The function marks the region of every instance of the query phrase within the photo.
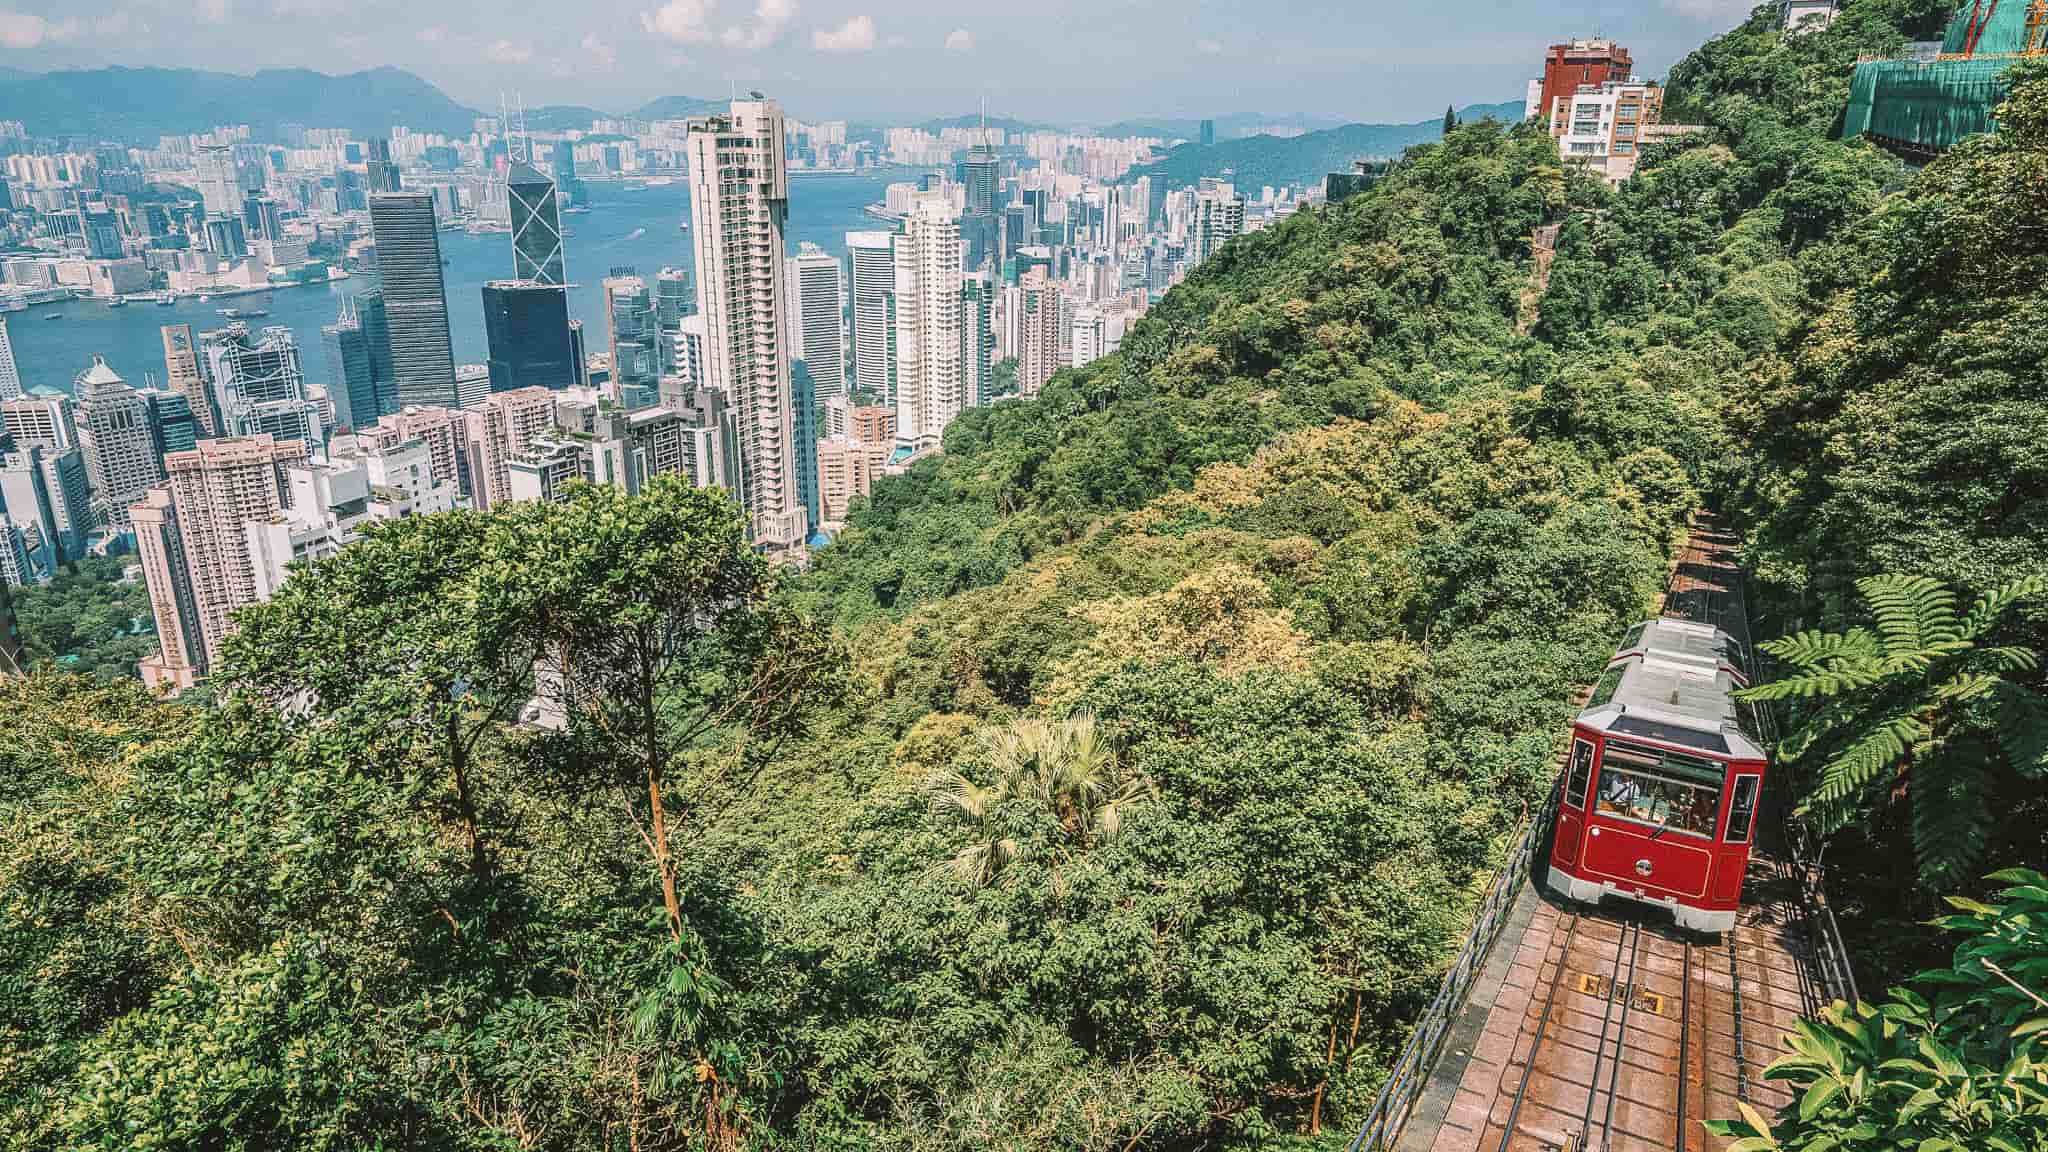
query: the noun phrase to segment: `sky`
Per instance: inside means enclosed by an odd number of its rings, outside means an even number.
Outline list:
[[[1748,0],[1560,0],[1548,3],[1424,0],[758,0],[107,0],[89,7],[72,0],[0,0],[0,66],[40,71],[108,65],[197,67],[247,73],[270,66],[340,72],[389,65],[415,72],[472,107],[496,106],[500,92],[519,92],[529,106],[565,102],[623,111],[658,95],[721,97],[733,90],[762,89],[804,119],[905,120],[972,112],[984,99],[991,115],[1102,124],[1120,118],[1303,114],[1369,122],[1408,122],[1439,114],[1445,106],[1519,99],[1548,42],[1600,34],[1628,45],[1640,73],[1659,77],[1691,48],[1746,18]]]

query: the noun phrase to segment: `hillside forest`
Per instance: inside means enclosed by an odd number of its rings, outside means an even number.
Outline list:
[[[1655,600],[1690,515],[1709,507],[1744,534],[1760,627],[1784,675],[1766,695],[1794,736],[1782,772],[1820,833],[1867,997],[1809,1026],[1778,1072],[1805,1089],[1796,1115],[1727,1117],[1737,1148],[2048,1148],[2041,1065],[2047,730],[2038,653],[2048,646],[2048,383],[2048,73],[2019,68],[1992,134],[1916,171],[1867,144],[1833,139],[1855,57],[1926,37],[1948,14],[1929,0],[1850,0],[1829,30],[1783,38],[1771,6],[1672,69],[1667,118],[1708,129],[1659,147],[1619,191],[1564,166],[1541,128],[1481,119],[1413,150],[1367,193],[1235,240],[1159,303],[1113,355],[953,423],[941,454],[882,484],[806,572],[777,571],[750,553],[739,513],[717,495],[672,485],[389,524],[245,613],[203,705],[155,702],[130,683],[48,674],[0,687],[0,1146],[10,1149],[1342,1148],[1455,947],[1511,829],[1545,797],[1572,698]],[[537,667],[565,703],[561,726],[518,724]],[[1530,235],[1562,226],[1547,285],[1536,281]]]

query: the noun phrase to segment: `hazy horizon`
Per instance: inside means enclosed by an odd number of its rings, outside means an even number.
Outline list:
[[[1571,35],[1607,35],[1626,44],[1644,75],[1661,75],[1694,44],[1744,19],[1752,5],[1728,0],[1660,0],[1638,5],[1598,2],[1490,7],[1488,12],[1409,0],[1367,7],[1317,0],[1280,0],[1251,9],[1204,0],[1188,3],[1046,1],[1027,10],[935,4],[924,0],[602,0],[576,7],[462,1],[425,7],[386,0],[116,0],[89,19],[61,0],[7,0],[0,8],[0,66],[40,72],[111,65],[199,68],[242,73],[295,66],[339,74],[390,65],[413,72],[471,108],[495,108],[501,93],[519,92],[528,106],[574,104],[621,112],[664,94],[714,98],[758,88],[808,117],[896,122],[964,114],[985,102],[991,116],[1066,122],[1215,117],[1253,112],[1354,122],[1410,123],[1455,105],[1513,100],[1540,64],[1542,45]]]

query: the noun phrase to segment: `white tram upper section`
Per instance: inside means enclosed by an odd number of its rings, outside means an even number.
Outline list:
[[[1597,732],[1685,747],[1721,760],[1763,760],[1766,754],[1747,728],[1733,693],[1748,684],[1742,647],[1726,632],[1709,625],[1660,617],[1631,627],[1579,716],[1578,725]]]

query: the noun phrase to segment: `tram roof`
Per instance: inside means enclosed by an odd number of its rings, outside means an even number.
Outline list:
[[[1632,628],[1622,648],[1611,660],[1579,722],[1599,731],[1681,745],[1721,757],[1762,760],[1764,752],[1745,729],[1733,692],[1742,687],[1740,646],[1721,629],[1689,622],[1659,619]]]

